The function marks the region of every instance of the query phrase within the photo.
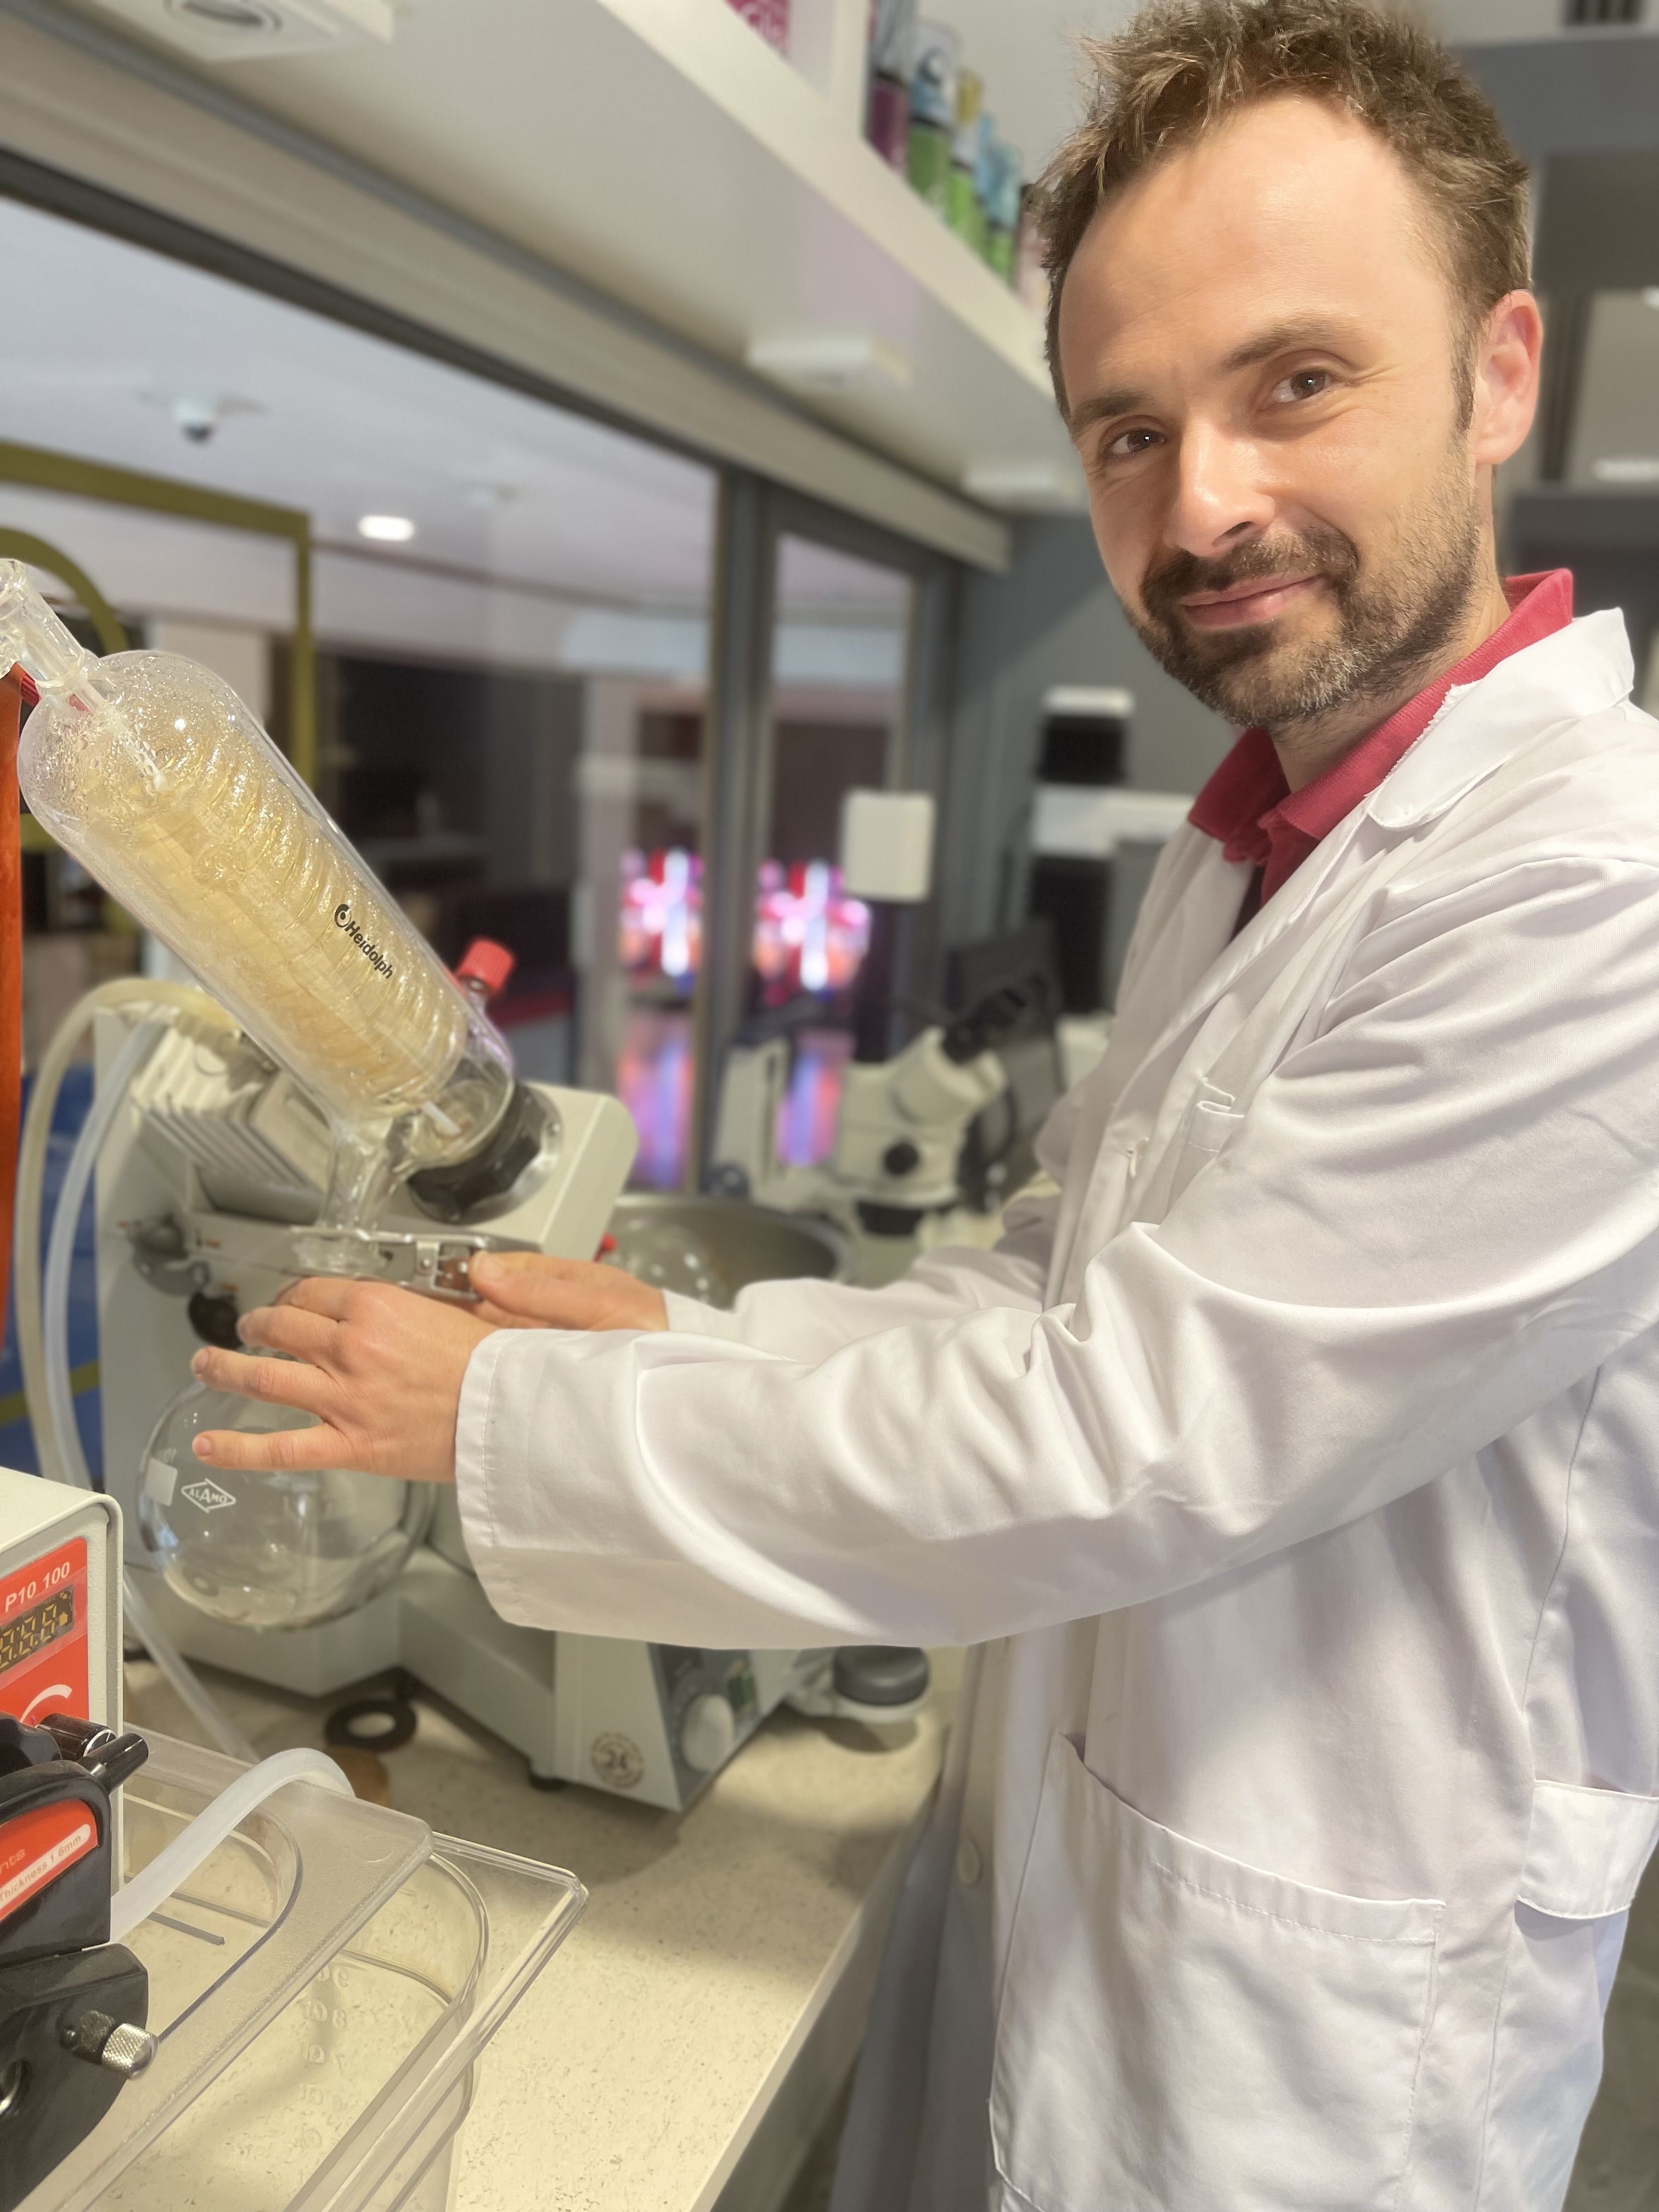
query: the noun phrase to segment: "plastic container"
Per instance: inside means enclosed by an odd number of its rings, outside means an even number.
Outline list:
[[[910,100],[912,121],[940,128],[948,135],[955,130],[957,118],[957,79],[961,69],[962,41],[960,35],[948,26],[933,21],[917,21],[911,40]]]
[[[580,1914],[586,1894],[573,1875],[484,1848],[437,1837],[411,1817],[301,1784],[281,1790],[126,1940],[150,1975],[149,2027],[161,2045],[149,2069],[125,2085],[107,2116],[29,2197],[29,2212],[443,2212],[449,2200],[451,2146],[471,2100],[474,2069],[489,2041]],[[125,1787],[127,1871],[149,1863],[239,1771],[220,1756],[152,1735],[150,1764]],[[491,1929],[510,1929],[517,1941],[491,1946]]]
[[[97,660],[85,652],[35,592],[22,563],[0,562],[0,669],[21,663],[41,692],[20,745],[18,777],[31,808],[58,841],[196,974],[252,1036],[301,1079],[328,1109],[336,1132],[335,1183],[324,1219],[356,1227],[389,1179],[473,1158],[502,1120],[514,1087],[510,1054],[480,1007],[470,1002],[235,694],[213,673],[175,655],[134,651]]]
[[[917,22],[916,0],[872,0],[869,27],[869,66],[872,75],[908,83],[913,69]]]
[[[908,85],[900,80],[878,74],[871,80],[866,133],[870,143],[887,165],[907,177],[908,166],[909,99]]]
[[[775,50],[787,55],[790,33],[790,0],[728,0],[728,4]]]
[[[1023,195],[1024,160],[1019,149],[992,136],[984,149],[983,197],[987,220],[986,258],[1004,281],[1012,283],[1015,275],[1017,241]]]

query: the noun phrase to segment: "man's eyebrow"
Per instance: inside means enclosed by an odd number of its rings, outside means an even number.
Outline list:
[[[1344,325],[1328,319],[1310,317],[1284,321],[1263,330],[1235,349],[1220,364],[1224,372],[1233,372],[1261,364],[1279,354],[1305,345],[1340,345],[1345,335]],[[1144,393],[1129,386],[1114,388],[1081,401],[1068,415],[1066,427],[1074,440],[1094,422],[1139,410],[1149,404]]]
[[[1280,353],[1309,344],[1330,345],[1340,340],[1342,326],[1325,318],[1304,318],[1289,320],[1270,326],[1243,343],[1226,357],[1221,366],[1230,372],[1258,365]]]
[[[1081,402],[1068,414],[1066,428],[1074,439],[1094,422],[1134,411],[1146,404],[1144,396],[1133,389],[1123,387],[1098,394]]]

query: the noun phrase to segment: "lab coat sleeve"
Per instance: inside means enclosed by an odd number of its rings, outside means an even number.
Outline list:
[[[475,1353],[461,1403],[459,1481],[468,1546],[492,1602],[514,1621],[701,1644],[979,1641],[1096,1613],[1178,1589],[1349,1521],[1437,1476],[1499,1437],[1659,1319],[1659,872],[1638,860],[1534,860],[1437,890],[1386,895],[1319,1018],[1249,1098],[1231,1144],[1198,1170],[1162,1221],[1123,1228],[1090,1259],[1076,1302],[1034,1311],[1024,1300],[908,1317],[814,1358],[704,1336],[497,1334]]]

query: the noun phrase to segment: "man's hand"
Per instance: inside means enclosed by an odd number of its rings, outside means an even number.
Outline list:
[[[250,1311],[238,1324],[245,1345],[291,1356],[276,1361],[209,1347],[191,1362],[198,1378],[218,1389],[312,1413],[320,1425],[258,1436],[234,1431],[206,1431],[192,1446],[199,1460],[230,1470],[275,1470],[342,1467],[412,1480],[453,1481],[456,1419],[467,1364],[477,1345],[498,1328],[661,1330],[668,1325],[661,1293],[614,1267],[522,1254],[480,1255],[470,1270],[480,1302],[471,1310],[377,1283],[312,1278],[285,1289],[276,1305]]]
[[[479,1254],[471,1262],[470,1279],[480,1299],[478,1317],[496,1326],[586,1330],[664,1330],[669,1325],[662,1292],[613,1266],[521,1253]]]
[[[456,1425],[463,1381],[471,1353],[496,1325],[470,1310],[381,1284],[316,1277],[291,1285],[275,1306],[249,1311],[238,1324],[244,1343],[293,1357],[273,1360],[208,1347],[191,1362],[196,1376],[214,1387],[313,1413],[320,1425],[260,1436],[223,1431],[205,1432],[193,1443],[196,1457],[217,1468],[261,1470],[343,1468],[411,1480],[453,1482]]]

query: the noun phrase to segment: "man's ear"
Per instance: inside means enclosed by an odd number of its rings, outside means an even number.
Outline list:
[[[1500,299],[1486,318],[1475,342],[1471,427],[1471,458],[1475,464],[1497,466],[1520,449],[1532,427],[1538,403],[1544,325],[1536,300],[1529,291],[1515,291]]]

